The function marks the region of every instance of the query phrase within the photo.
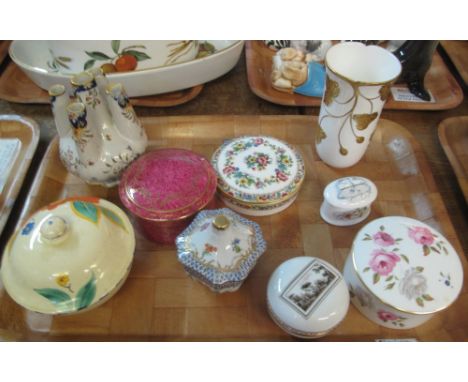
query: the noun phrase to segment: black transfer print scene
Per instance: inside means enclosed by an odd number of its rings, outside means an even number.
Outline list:
[[[314,260],[289,284],[282,295],[282,298],[288,302],[292,307],[302,315],[307,317],[336,284],[339,281],[340,277],[335,271],[326,266],[320,261]]]

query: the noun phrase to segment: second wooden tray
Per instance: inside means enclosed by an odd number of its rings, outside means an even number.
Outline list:
[[[454,171],[461,189],[465,197],[466,202],[468,203],[468,116],[464,116],[460,117],[454,117],[446,119],[439,124],[438,134],[442,146]]]
[[[269,247],[240,289],[233,293],[216,294],[187,276],[177,258],[174,246],[161,246],[148,241],[138,233],[135,259],[129,277],[119,292],[109,301],[94,310],[73,316],[51,317],[26,311],[12,301],[0,284],[0,338],[31,340],[45,339],[158,340],[164,339],[187,340],[239,339],[250,340],[291,340],[269,317],[266,306],[266,288],[269,277],[277,266],[291,257],[307,255],[320,257],[342,269],[351,244],[358,230],[371,219],[391,215],[405,215],[424,221],[444,233],[460,254],[465,273],[465,286],[468,276],[467,263],[422,150],[412,135],[402,126],[386,120],[381,120],[364,159],[351,169],[339,170],[328,167],[317,156],[314,144],[318,118],[302,116],[191,116],[182,117],[142,118],[150,143],[149,150],[165,147],[177,147],[190,149],[208,158],[225,139],[245,135],[270,135],[295,145],[303,155],[306,167],[306,179],[295,203],[283,212],[272,216],[253,218],[261,227]],[[383,328],[369,321],[351,305],[345,320],[325,340],[372,340],[386,338],[415,338],[421,340],[468,340],[468,324],[466,317],[468,294],[466,286],[457,301],[419,328],[401,331]],[[348,175],[364,176],[374,181],[380,191],[370,216],[364,223],[350,227],[330,226],[321,220],[319,212],[324,186],[333,179]],[[108,189],[89,185],[67,172],[58,158],[58,141],[54,140],[49,147],[22,212],[22,220],[41,207],[64,197],[83,195],[93,195],[108,199],[120,205],[117,188]]]
[[[279,91],[273,88],[270,81],[272,62],[274,51],[270,49],[261,41],[248,41],[246,44],[246,62],[249,86],[256,95],[272,103],[289,106],[311,106],[320,107],[321,102],[321,98],[315,97],[309,97],[293,93],[292,94]],[[447,68],[439,54],[435,53],[431,67],[428,72],[425,79],[425,84],[427,88],[433,95],[435,102],[405,102],[395,101],[391,95],[383,108],[393,110],[442,110],[455,108],[463,101],[463,92],[456,80]],[[399,84],[394,87],[405,87]]]
[[[10,102],[21,103],[34,103],[45,104],[50,103],[49,97],[47,92],[39,87],[26,76],[14,62],[10,62],[0,77],[0,98]],[[176,106],[187,102],[195,98],[203,89],[204,85],[199,85],[194,87],[174,92],[151,96],[131,98],[131,102],[134,106],[153,107],[167,107]]]

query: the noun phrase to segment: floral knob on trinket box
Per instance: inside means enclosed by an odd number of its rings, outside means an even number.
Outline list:
[[[392,216],[374,220],[361,229],[356,236],[350,253],[345,263],[344,275],[349,287],[353,304],[359,311],[372,321],[385,327],[397,329],[408,329],[421,325],[438,312],[446,308],[454,302],[462,289],[463,273],[461,262],[455,250],[444,236],[429,226],[417,220],[405,217]]]
[[[346,283],[338,270],[326,261],[313,257],[302,256],[290,259],[281,264],[274,272],[270,278],[267,291],[267,302],[269,313],[274,322],[290,335],[301,338],[312,339],[324,336],[337,327],[345,317],[349,306],[349,293]]]
[[[94,308],[108,300],[122,286],[128,275],[133,259],[135,244],[135,237],[131,223],[123,211],[111,202],[94,197],[76,197],[58,201],[39,210],[18,230],[14,233],[7,245],[2,258],[1,277],[6,290],[13,300],[29,310],[52,315],[76,313]]]
[[[188,274],[195,278],[215,292],[232,292],[237,290],[242,284],[256,264],[258,259],[266,251],[266,244],[263,238],[261,230],[258,224],[244,218],[227,208],[215,210],[206,210],[199,213],[191,224],[177,237],[176,242],[179,260],[183,265]]]
[[[320,209],[320,213],[323,220],[330,224],[338,226],[347,226],[356,224],[364,220],[369,216],[371,204],[374,202],[377,196],[377,189],[374,183],[367,179],[362,177],[358,177],[352,176],[338,179],[328,184],[324,190],[324,201]]]

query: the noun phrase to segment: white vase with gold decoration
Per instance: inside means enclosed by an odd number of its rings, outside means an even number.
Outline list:
[[[367,46],[361,43],[353,42],[343,42],[335,45],[328,50],[326,57],[326,83],[319,116],[319,125],[316,136],[316,145],[317,153],[324,162],[331,166],[341,168],[353,166],[361,159],[365,152],[376,126],[385,102],[389,94],[391,85],[401,73],[401,64],[395,56],[386,50],[377,46]]]

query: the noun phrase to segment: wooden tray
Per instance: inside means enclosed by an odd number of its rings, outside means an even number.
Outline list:
[[[468,41],[452,41],[441,41],[440,43],[452,62],[455,66],[458,72],[464,81],[465,85],[468,85]]]
[[[19,139],[21,143],[21,147],[9,176],[0,195],[0,234],[2,233],[12,208],[23,183],[26,174],[38,144],[40,133],[39,125],[34,121],[30,119],[14,115],[0,115],[0,138],[15,138]]]
[[[468,116],[463,116],[461,117],[454,117],[446,119],[439,124],[438,132],[440,141],[443,148],[456,175],[458,182],[468,205]]]
[[[272,57],[275,53],[270,49],[261,41],[246,41],[246,62],[249,86],[256,95],[270,102],[282,105],[291,106],[315,106],[320,107],[321,102],[321,98],[314,97],[310,97],[278,91],[271,86],[270,80],[272,61]],[[397,102],[390,96],[383,108],[391,110],[395,109],[408,110],[442,110],[455,108],[463,101],[463,92],[454,77],[447,68],[439,54],[435,53],[431,67],[425,78],[425,83],[428,90],[430,90],[435,99],[435,103]],[[396,87],[406,87],[399,83]]]
[[[9,44],[10,46],[10,41],[0,40],[0,64],[2,63],[5,58],[8,54]]]
[[[27,77],[15,63],[11,61],[0,77],[0,98],[10,102],[21,103],[34,103],[45,104],[50,103],[49,97],[47,92],[36,85]],[[199,85],[188,89],[159,95],[133,98],[131,98],[131,102],[134,106],[151,107],[167,107],[176,106],[187,102],[195,98],[202,90],[204,85]]]
[[[276,326],[269,317],[265,305],[266,287],[269,276],[280,263],[292,257],[306,255],[321,257],[342,269],[354,236],[363,224],[345,228],[331,226],[324,223],[319,214],[323,189],[328,182],[341,176],[358,175],[372,179],[379,188],[379,197],[375,203],[369,220],[386,215],[407,215],[424,221],[442,231],[460,253],[465,271],[465,283],[468,275],[467,263],[421,148],[410,133],[401,126],[389,121],[381,120],[365,158],[352,169],[342,170],[332,169],[319,160],[314,149],[314,130],[317,126],[317,117],[297,116],[192,116],[180,117],[143,118],[150,142],[150,149],[165,147],[178,147],[191,149],[209,158],[216,148],[227,138],[249,134],[266,134],[285,140],[296,146],[304,156],[306,167],[306,179],[296,202],[281,214],[253,219],[260,224],[269,248],[238,292],[217,294],[187,276],[179,263],[173,246],[160,246],[146,240],[138,234],[135,260],[129,278],[119,292],[108,302],[92,311],[69,317],[50,317],[27,312],[12,301],[0,287],[0,330],[4,337],[28,340],[44,339],[145,340],[202,340],[225,339],[266,340],[290,340],[291,338]],[[351,306],[345,321],[326,340],[371,340],[385,338],[416,338],[420,340],[468,340],[468,323],[466,319],[468,308],[468,294],[466,286],[463,293],[451,307],[417,329],[401,331],[383,328],[369,321]],[[58,159],[57,139],[49,147],[22,212],[22,219],[39,208],[60,198],[79,195],[94,195],[106,198],[120,205],[116,188],[109,189],[89,186],[67,172]]]

